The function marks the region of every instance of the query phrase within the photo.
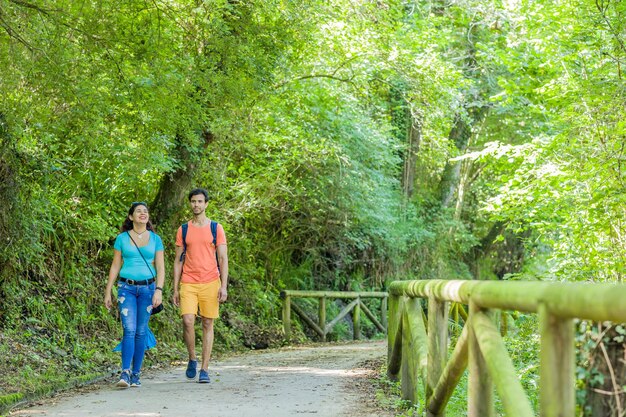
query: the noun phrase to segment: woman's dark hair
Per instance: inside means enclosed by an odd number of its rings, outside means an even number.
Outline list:
[[[138,206],[143,206],[147,209],[149,208],[145,202],[133,202],[129,210],[125,220],[121,227],[121,232],[129,231],[129,230],[133,229],[133,222],[129,218],[130,215],[131,217]],[[146,228],[147,230],[154,231],[153,226],[149,219],[147,223]]]
[[[188,200],[191,201],[191,199],[193,196],[202,194],[205,198],[205,202],[208,202],[208,192],[206,189],[200,188],[196,188],[191,191],[188,196]]]

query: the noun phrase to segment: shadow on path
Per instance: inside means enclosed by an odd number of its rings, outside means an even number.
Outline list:
[[[372,370],[357,367],[367,361],[383,358],[386,354],[386,341],[335,345],[323,345],[256,352],[212,362],[210,368],[211,384],[201,384],[185,379],[183,366],[142,377],[142,387],[119,390],[110,385],[91,392],[56,397],[38,406],[12,412],[10,416],[53,417],[69,416],[144,417],[196,416],[209,417],[239,417],[256,416],[279,417],[308,415],[321,417],[376,416],[385,417],[381,412],[368,405],[373,403],[358,387],[359,379],[370,375]]]

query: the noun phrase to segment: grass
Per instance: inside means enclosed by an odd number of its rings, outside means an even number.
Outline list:
[[[109,335],[102,334],[80,343],[65,343],[62,349],[58,340],[47,335],[39,335],[26,331],[8,330],[0,334],[0,371],[4,377],[0,379],[0,416],[6,413],[14,406],[61,391],[97,381],[118,372],[120,358],[119,353],[111,352],[117,340]],[[144,367],[157,367],[182,357],[185,351],[182,342],[175,343],[160,342],[156,349],[159,352],[147,351]]]

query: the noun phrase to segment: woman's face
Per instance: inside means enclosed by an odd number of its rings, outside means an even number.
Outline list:
[[[134,208],[133,214],[129,215],[129,219],[134,223],[141,224],[147,224],[149,217],[148,209],[145,205],[139,204]]]

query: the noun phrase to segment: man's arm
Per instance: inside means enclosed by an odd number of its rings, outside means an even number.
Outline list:
[[[221,286],[218,293],[219,302],[224,303],[227,299],[227,294],[228,272],[228,264],[227,245],[224,244],[217,247],[217,253],[219,262],[220,272]]]
[[[179,300],[180,302],[179,293],[179,285],[180,279],[182,274],[183,264],[180,259],[181,255],[183,251],[183,246],[176,246],[175,252],[174,269],[173,295],[173,303],[177,306],[179,306]]]

